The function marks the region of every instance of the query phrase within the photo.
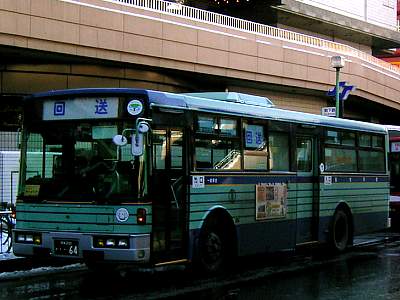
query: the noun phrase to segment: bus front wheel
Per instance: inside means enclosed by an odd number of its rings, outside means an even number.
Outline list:
[[[334,251],[338,252],[342,252],[348,247],[350,238],[350,227],[349,218],[345,211],[340,209],[335,212],[332,220],[331,237],[331,244]]]

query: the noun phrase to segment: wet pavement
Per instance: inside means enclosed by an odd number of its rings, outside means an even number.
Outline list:
[[[328,254],[322,249],[315,250],[311,253],[281,254],[269,258],[257,257],[242,259],[234,271],[214,277],[200,276],[183,270],[179,268],[155,272],[140,272],[126,271],[117,273],[101,272],[93,273],[81,268],[66,272],[61,271],[49,273],[45,271],[36,276],[12,278],[4,280],[0,279],[0,299],[163,299],[250,299],[385,299],[400,299],[400,241],[389,241],[391,242],[358,247],[340,256]]]

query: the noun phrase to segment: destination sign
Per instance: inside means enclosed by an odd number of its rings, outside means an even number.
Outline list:
[[[86,119],[115,118],[118,116],[118,97],[92,97],[90,98],[79,98],[64,100],[53,100],[45,101],[43,105],[43,120],[63,120]]]

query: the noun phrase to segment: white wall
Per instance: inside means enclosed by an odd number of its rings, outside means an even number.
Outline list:
[[[19,172],[19,161],[20,155],[19,151],[0,151],[0,183],[1,187],[0,194],[0,202],[6,202],[10,203],[11,202],[15,204],[16,197],[18,188]]]
[[[298,1],[327,10],[332,12],[337,13],[376,25],[384,27],[389,29],[396,30],[397,20],[397,0],[350,0],[352,1],[344,0],[298,0]]]

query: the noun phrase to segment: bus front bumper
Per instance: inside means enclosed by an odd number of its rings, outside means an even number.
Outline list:
[[[49,232],[14,230],[13,237],[13,251],[16,256],[26,256],[49,257],[69,259],[120,262],[134,262],[147,263],[150,259],[150,234],[130,235],[120,235],[91,233]]]

